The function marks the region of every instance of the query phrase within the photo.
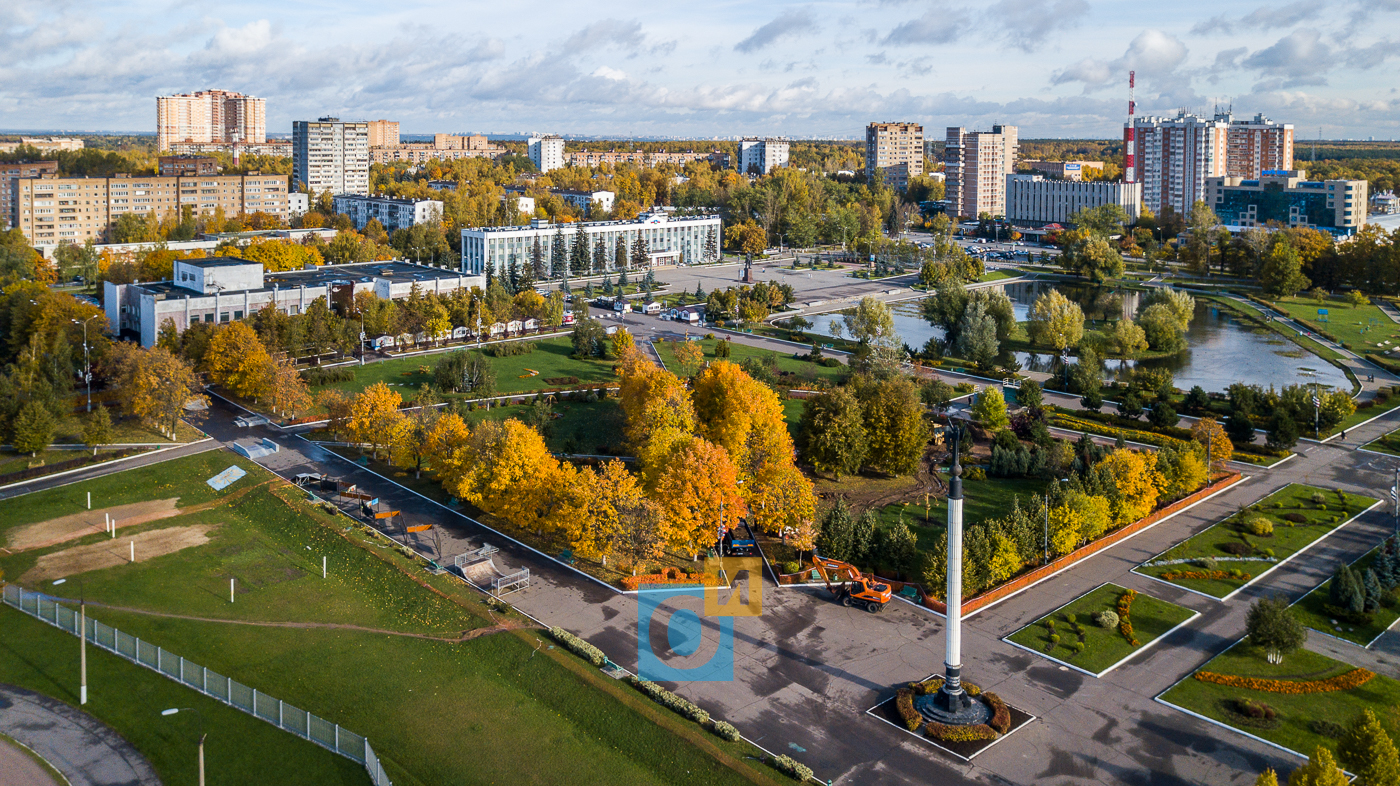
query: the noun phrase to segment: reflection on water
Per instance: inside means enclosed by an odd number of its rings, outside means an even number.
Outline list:
[[[1188,349],[1176,356],[1141,361],[1113,360],[1105,362],[1105,379],[1121,376],[1138,364],[1172,370],[1176,387],[1185,390],[1197,385],[1208,391],[1223,391],[1236,381],[1270,387],[1312,381],[1298,373],[1301,367],[1317,370],[1320,383],[1349,390],[1350,385],[1342,371],[1271,331],[1240,320],[1231,313],[1204,301],[1198,301],[1186,335]],[[1013,303],[1017,320],[1024,322],[1035,299],[1052,287],[1080,305],[1088,318],[1113,320],[1136,314],[1142,293],[1075,283],[1031,282],[1018,282],[1002,287]],[[923,321],[917,300],[894,306],[894,325],[905,344],[917,350],[931,337],[943,339],[943,330]],[[1013,356],[1026,371],[1055,372],[1061,367],[1053,353],[1004,353],[1003,364]],[[841,324],[841,315],[825,314],[813,316],[814,332],[826,335],[845,335],[833,329],[832,323]]]

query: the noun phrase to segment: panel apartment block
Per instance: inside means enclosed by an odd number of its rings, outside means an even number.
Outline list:
[[[329,191],[333,194],[369,194],[369,123],[364,121],[343,122],[336,118],[324,117],[316,121],[295,121],[293,125],[293,173],[295,188],[300,189],[304,184],[314,195]]]
[[[285,175],[251,173],[244,175],[173,177],[117,175],[111,178],[59,177],[54,175],[20,178],[16,181],[16,224],[31,245],[53,245],[66,242],[83,244],[88,238],[101,243],[117,218],[126,213],[155,214],[159,219],[187,208],[197,214],[211,214],[220,209],[229,217],[261,211],[283,220],[288,218],[288,183]]]
[[[924,139],[922,126],[914,123],[888,122],[868,124],[866,132],[865,169],[868,177],[873,177],[877,169],[883,172],[884,182],[894,188],[902,190],[907,188],[910,178],[922,175],[924,170]]]
[[[1204,199],[1207,178],[1216,177],[1259,178],[1265,170],[1290,170],[1293,162],[1293,127],[1288,124],[1278,124],[1259,114],[1249,120],[1236,120],[1226,111],[1209,118],[1180,112],[1176,117],[1140,117],[1133,120],[1136,179],[1143,184],[1144,209],[1159,213],[1168,206],[1185,216],[1194,203]]]
[[[210,90],[193,93],[157,97],[157,138],[159,152],[170,151],[175,143],[208,144],[226,144],[239,143],[260,144],[266,142],[265,99],[222,90]]]
[[[947,127],[945,149],[946,197],[952,216],[974,218],[984,213],[994,217],[1006,216],[1006,175],[1014,174],[1018,149],[1018,127],[995,125],[990,132],[969,132],[960,127]]]
[[[11,163],[0,163],[0,222],[3,222],[3,228],[7,230],[17,226],[18,182],[20,178],[36,178],[46,174],[56,176],[58,169],[58,161],[31,161]]]

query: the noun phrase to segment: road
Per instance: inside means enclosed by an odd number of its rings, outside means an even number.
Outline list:
[[[28,690],[9,685],[0,685],[0,731],[30,748],[61,773],[74,786],[160,786],[160,780],[145,758],[114,730],[92,716],[65,703]],[[0,771],[0,782],[7,782],[6,774]]]

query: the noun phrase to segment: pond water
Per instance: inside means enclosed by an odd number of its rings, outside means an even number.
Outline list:
[[[1109,360],[1104,363],[1104,377],[1109,380],[1125,374],[1138,364],[1172,370],[1176,387],[1186,391],[1197,384],[1208,391],[1222,391],[1235,382],[1273,387],[1312,381],[1300,373],[1301,367],[1316,370],[1321,384],[1350,390],[1350,384],[1341,370],[1273,332],[1236,318],[1234,313],[1199,299],[1186,335],[1188,348],[1176,356],[1138,361]],[[1041,294],[1053,288],[1080,305],[1089,320],[1115,320],[1135,314],[1143,293],[1076,283],[1030,281],[1001,286],[1012,301],[1018,322],[1027,320],[1030,307]],[[943,329],[929,325],[921,316],[919,301],[907,301],[893,307],[894,325],[904,343],[917,350],[930,338],[943,338]],[[1003,362],[1014,356],[1024,370],[1050,372],[1061,368],[1053,353],[1004,353]],[[815,325],[812,331],[824,335],[845,335],[831,326],[842,321],[840,314],[821,314],[811,318]]]

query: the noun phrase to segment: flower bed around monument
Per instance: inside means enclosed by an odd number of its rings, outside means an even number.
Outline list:
[[[995,739],[1010,730],[1012,720],[1009,708],[996,694],[983,691],[973,683],[963,682],[963,688],[970,697],[987,705],[993,714],[986,724],[953,725],[925,720],[915,707],[914,698],[937,693],[944,685],[944,678],[935,676],[921,682],[910,684],[897,690],[895,700],[895,708],[906,730],[915,731],[922,727],[925,735],[936,740],[952,743],[968,743]]]

